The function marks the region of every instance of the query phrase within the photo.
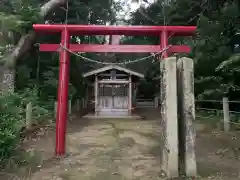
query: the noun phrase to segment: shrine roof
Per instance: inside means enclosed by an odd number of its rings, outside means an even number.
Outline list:
[[[141,73],[139,73],[137,72],[124,67],[116,65],[110,65],[108,66],[107,66],[94,70],[91,71],[83,74],[83,77],[87,77],[95,75],[106,71],[114,69],[119,71],[124,72],[131,75],[141,78],[144,78],[144,75]]]

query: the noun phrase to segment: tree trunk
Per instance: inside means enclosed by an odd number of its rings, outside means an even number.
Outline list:
[[[36,33],[33,31],[29,31],[27,34],[22,36],[19,41],[14,50],[4,58],[5,65],[0,65],[0,82],[1,82],[0,86],[0,90],[7,91],[12,90],[14,89],[15,73],[15,68],[16,62],[32,48],[32,45],[36,37]],[[51,12],[54,10],[67,2],[67,0],[50,0],[42,6],[40,10],[39,15],[44,18]]]

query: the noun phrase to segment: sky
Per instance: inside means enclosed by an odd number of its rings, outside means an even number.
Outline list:
[[[144,0],[115,0],[116,2],[120,2],[122,5],[123,11],[120,12],[116,15],[120,17],[120,18],[124,17],[126,20],[130,18],[131,13],[137,10],[140,6],[144,6],[146,7],[150,4],[154,2],[156,0],[146,0],[150,3],[145,3]]]
[[[120,19],[124,18],[126,20],[130,19],[132,13],[137,10],[140,6],[144,6],[146,7],[150,4],[154,2],[156,0],[146,0],[150,3],[145,3],[144,0],[114,0],[117,2],[120,2],[123,10],[117,13],[117,17]],[[117,36],[112,36],[112,44],[119,44],[119,43],[121,36],[115,35]],[[111,43],[108,41],[110,40],[110,36],[105,36],[107,43]],[[117,25],[122,25],[125,23],[121,22],[117,22]],[[133,2],[135,1],[135,3]]]

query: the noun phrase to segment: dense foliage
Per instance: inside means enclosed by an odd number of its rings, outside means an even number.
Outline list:
[[[131,24],[162,25],[197,25],[198,29],[197,37],[191,38],[171,38],[170,41],[175,44],[179,44],[184,43],[192,46],[193,50],[189,56],[194,58],[195,62],[195,84],[196,86],[195,91],[196,97],[203,99],[203,98],[210,99],[221,99],[222,95],[226,95],[233,99],[239,98],[239,85],[240,81],[238,80],[239,74],[238,65],[240,61],[239,53],[238,55],[237,50],[240,43],[239,39],[240,35],[240,6],[239,1],[230,0],[216,1],[204,1],[206,0],[199,1],[189,0],[173,1],[169,4],[163,2],[159,0],[147,7],[142,7],[132,15],[130,22]],[[148,38],[148,41],[154,44],[160,41],[156,38]]]

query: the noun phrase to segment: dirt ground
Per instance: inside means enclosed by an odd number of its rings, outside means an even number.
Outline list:
[[[150,112],[143,114],[144,119],[140,120],[102,119],[94,120],[75,118],[68,124],[67,145],[67,150],[68,154],[65,158],[59,159],[54,158],[55,132],[52,130],[44,130],[40,131],[37,136],[32,138],[24,143],[25,150],[31,152],[35,160],[31,167],[20,170],[22,174],[27,173],[28,180],[109,180],[151,180],[163,179],[160,168],[160,156],[161,152],[160,135],[161,129],[159,120],[156,112]],[[197,166],[200,179],[233,180],[240,179],[239,168],[240,170],[240,134],[236,132],[227,134],[215,129],[208,128],[198,123],[197,126],[197,136],[196,140],[197,148]]]

